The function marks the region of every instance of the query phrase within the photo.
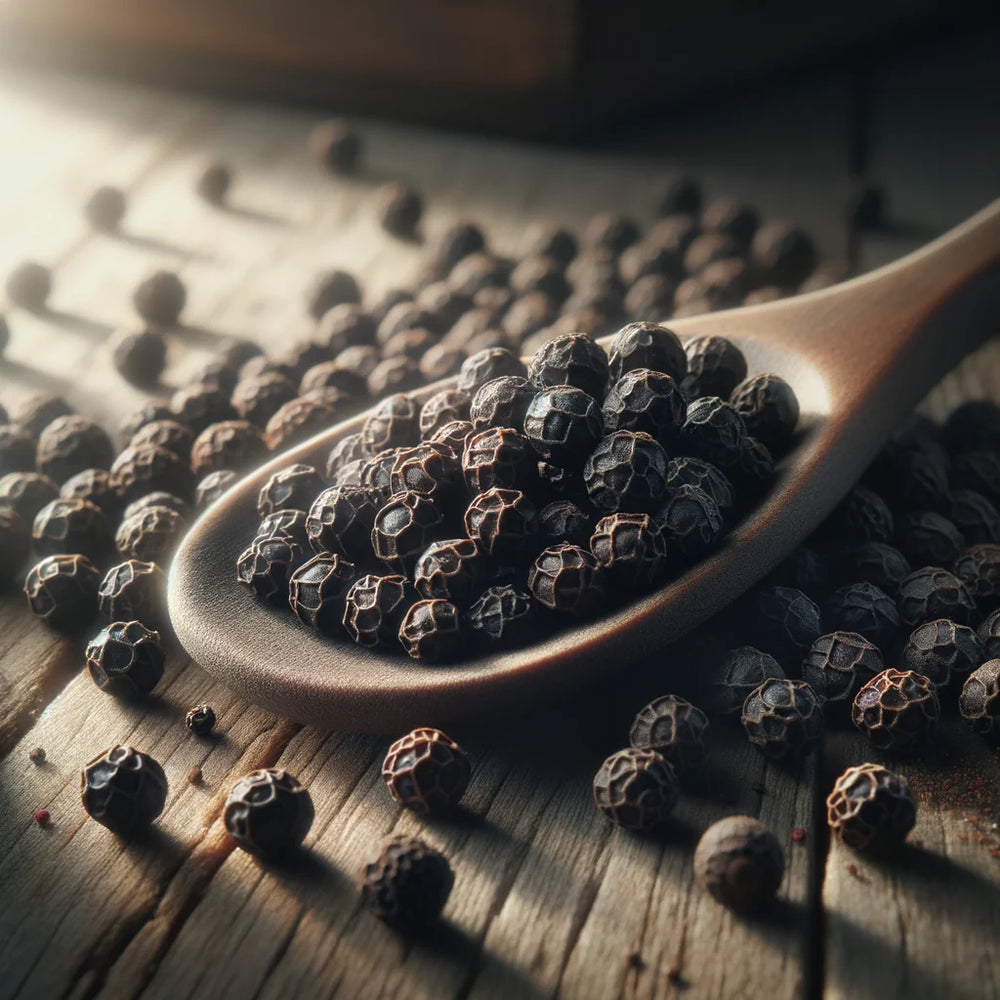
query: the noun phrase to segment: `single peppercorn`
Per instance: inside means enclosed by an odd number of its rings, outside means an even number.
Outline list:
[[[36,444],[35,438],[26,429],[15,425],[0,425],[0,473],[6,474],[31,471],[35,466]]]
[[[212,735],[216,722],[216,715],[213,709],[207,704],[200,704],[189,710],[185,717],[185,723],[189,731],[200,737],[207,737]]]
[[[87,221],[94,229],[108,233],[115,232],[119,227],[126,213],[127,205],[124,193],[118,188],[106,185],[102,185],[93,191],[84,204],[83,212]]]
[[[723,469],[739,466],[747,435],[743,419],[732,406],[715,396],[703,396],[689,403],[681,433],[685,450]]]
[[[913,511],[901,518],[895,538],[896,544],[912,564],[919,566],[932,565],[950,566],[965,548],[965,540],[959,531],[948,519],[933,511]]]
[[[504,648],[518,642],[525,641],[533,635],[537,619],[537,605],[529,592],[510,584],[501,584],[490,587],[482,593],[469,609],[467,623],[473,635],[487,642],[493,648]]]
[[[154,563],[130,559],[111,568],[104,577],[98,589],[99,610],[103,617],[111,621],[138,621],[162,631],[168,623],[166,605],[166,580],[163,571]]]
[[[89,501],[59,498],[50,502],[40,510],[33,523],[32,537],[35,550],[42,555],[53,555],[61,553],[79,553],[99,564],[111,549],[111,533],[107,519],[101,509]]]
[[[695,486],[683,485],[672,491],[662,505],[657,508],[654,519],[663,534],[667,557],[671,565],[675,567],[693,563],[705,556],[718,545],[724,526],[722,514],[715,503],[707,493]]]
[[[414,576],[416,588],[424,599],[439,599],[460,604],[466,603],[475,591],[483,574],[483,561],[476,543],[467,537],[432,542],[417,559]]]
[[[927,737],[940,717],[940,706],[934,687],[928,678],[910,671],[903,672],[890,668],[876,676],[858,691],[852,707],[852,721],[876,748],[888,751],[908,751]]]
[[[593,216],[588,222],[583,235],[583,241],[587,246],[606,248],[613,253],[619,254],[639,239],[640,233],[638,225],[631,219],[613,212],[602,212]]]
[[[137,431],[127,444],[129,448],[157,447],[166,449],[185,462],[189,459],[194,436],[188,427],[172,419],[164,419],[150,422]]]
[[[891,596],[896,596],[903,581],[912,571],[911,565],[900,551],[887,543],[871,542],[861,546],[848,555],[848,559],[852,578],[872,584]]]
[[[41,765],[45,763],[47,755],[45,749],[39,746],[35,746],[28,754],[29,760],[36,765]]]
[[[96,505],[109,517],[114,515],[118,510],[119,502],[114,490],[109,470],[105,469],[92,468],[83,470],[65,480],[59,492],[60,498],[72,500],[86,500]]]
[[[633,322],[620,329],[611,342],[609,353],[609,372],[612,383],[617,382],[627,373],[639,369],[650,370],[664,374],[679,383],[687,374],[687,358],[682,344],[677,336],[665,326],[650,322]]]
[[[114,457],[114,447],[108,434],[95,423],[79,416],[70,415],[57,418],[45,427],[38,439],[36,461],[37,471],[60,483],[79,472],[89,468],[108,468]]]
[[[603,569],[591,553],[586,549],[564,542],[545,549],[534,561],[528,575],[528,586],[538,603],[551,611],[578,617],[588,617],[600,611],[605,599],[606,589]]]
[[[841,707],[851,704],[859,687],[884,670],[883,658],[878,648],[862,635],[853,632],[836,631],[816,638],[802,662],[802,676],[826,705]]]
[[[342,468],[353,462],[360,460],[366,460],[370,455],[362,440],[360,432],[355,432],[340,439],[333,447],[328,456],[325,469],[327,480],[332,482]]]
[[[377,918],[403,930],[423,930],[439,916],[446,903],[454,882],[454,875],[445,857],[419,839],[406,836],[395,836],[383,845],[378,857],[365,866],[361,890],[363,903]]]
[[[367,376],[346,368],[336,360],[319,361],[307,369],[302,376],[299,385],[299,395],[305,395],[317,390],[324,391],[336,390],[341,395],[344,408],[367,397]]]
[[[120,421],[119,428],[121,440],[127,443],[145,425],[154,421],[174,418],[174,413],[166,403],[160,402],[152,402],[144,405],[128,414]]]
[[[121,837],[127,837],[147,826],[161,813],[165,804],[168,789],[166,777],[160,764],[149,755],[124,745],[115,745],[85,764],[81,774],[81,797],[84,808],[89,816]]]
[[[692,399],[708,396],[715,396],[721,399],[728,399],[738,384],[746,378],[747,372],[746,360],[741,351],[728,340],[715,336],[695,338],[687,343],[686,348],[688,372],[682,383],[682,389]]]
[[[361,148],[361,139],[344,120],[332,119],[317,124],[310,133],[308,140],[309,151],[320,166],[338,174],[352,174],[357,169]]]
[[[289,578],[304,558],[302,547],[288,535],[279,534],[268,538],[257,538],[242,552],[237,561],[237,582],[252,592],[261,600],[279,604],[287,599]]]
[[[26,261],[17,265],[8,275],[5,285],[6,295],[10,303],[32,312],[40,312],[45,309],[52,287],[52,277],[49,268],[35,262]]]
[[[296,778],[283,769],[269,768],[255,771],[240,779],[229,793],[223,811],[223,821],[227,831],[241,849],[268,859],[284,855],[300,845],[311,827],[314,816],[314,807],[308,791]]]
[[[406,577],[399,575],[380,576],[369,574],[358,579],[351,587],[346,596],[343,624],[349,636],[359,645],[373,647],[397,642],[400,624],[407,610],[418,598],[417,593]]]
[[[282,536],[288,538],[305,551],[309,546],[307,523],[307,516],[304,511],[288,509],[268,515],[262,519],[254,536],[254,540],[268,539]]]
[[[131,384],[143,388],[148,388],[156,385],[166,366],[167,350],[167,340],[159,330],[146,328],[134,331],[124,331],[117,335],[112,346],[112,361],[115,368],[124,379]]]
[[[723,514],[734,508],[735,496],[730,480],[715,466],[701,459],[690,457],[673,458],[668,462],[666,484],[668,493],[674,492],[684,486],[696,487],[709,495]]]
[[[318,321],[330,310],[343,304],[358,304],[361,300],[361,291],[355,278],[348,271],[333,269],[317,274],[306,293],[308,314],[314,319]]]
[[[405,355],[398,355],[393,357],[387,357],[376,365],[369,374],[367,384],[368,394],[371,398],[378,399],[398,393],[404,393],[422,387],[423,381],[418,362],[412,358]]]
[[[157,327],[167,328],[176,326],[187,300],[186,288],[178,275],[170,271],[160,270],[153,273],[141,281],[134,291],[132,301],[137,312],[144,321]]]
[[[371,411],[364,424],[361,432],[364,445],[373,454],[385,449],[412,445],[418,440],[419,407],[407,396],[399,392],[383,400]]]
[[[682,777],[697,769],[708,753],[708,738],[709,721],[705,713],[688,701],[675,695],[666,695],[656,699],[646,706],[636,715],[630,730],[630,745],[637,749],[650,749],[658,752],[670,763],[678,775]]]
[[[198,435],[191,448],[191,465],[196,478],[200,479],[211,472],[225,470],[240,472],[259,464],[266,457],[267,449],[261,431],[247,421],[231,420],[210,425]]]
[[[382,776],[393,799],[401,805],[421,815],[445,812],[457,806],[468,785],[471,775],[471,764],[468,756],[456,742],[439,730],[432,728],[418,728],[397,740],[390,746],[382,766]]]
[[[609,378],[609,365],[607,355],[602,347],[586,334],[569,334],[554,338],[538,349],[532,358],[528,373],[529,380],[541,388],[556,386],[570,386],[580,390],[592,397],[599,403],[603,401]]]
[[[469,413],[469,402],[466,396],[456,389],[443,389],[428,398],[420,409],[419,428],[421,438],[425,440],[431,439],[436,432],[451,422],[468,419]]]
[[[774,657],[752,646],[743,646],[732,649],[713,667],[707,696],[710,709],[721,714],[732,715],[740,713],[748,695],[770,678],[785,680],[785,672]]]
[[[523,420],[525,436],[541,458],[567,467],[579,467],[581,461],[597,444],[604,428],[600,408],[595,399],[580,389],[567,385],[555,385],[541,390],[530,401]]]
[[[391,493],[413,492],[434,498],[438,503],[445,502],[460,493],[462,482],[462,466],[458,455],[448,445],[424,442],[413,447],[399,449],[391,467],[389,477],[389,486]]]
[[[419,194],[414,190],[398,183],[390,183],[383,186],[377,193],[379,222],[382,228],[392,235],[404,238],[412,238],[423,212],[423,204]]]
[[[223,205],[232,183],[232,171],[225,163],[214,161],[205,164],[195,182],[195,190],[202,199],[210,204],[217,206]]]
[[[6,583],[14,578],[29,554],[31,538],[28,526],[14,508],[0,506],[0,583]]]
[[[371,555],[371,534],[380,504],[370,490],[360,487],[338,486],[322,491],[310,506],[305,528],[309,543],[313,550],[319,553],[333,552],[355,561],[360,561]]]
[[[930,566],[915,571],[905,578],[900,586],[898,600],[899,616],[904,624],[911,627],[941,618],[949,619],[959,624],[968,624],[976,611],[975,601],[964,583],[954,575],[943,568]]]
[[[0,505],[14,509],[28,525],[32,523],[36,515],[45,505],[59,496],[59,487],[48,477],[37,472],[10,472],[0,479]]]
[[[431,346],[419,361],[419,370],[427,382],[434,382],[452,375],[457,375],[461,368],[462,364],[468,355],[466,351],[461,348],[442,343]]]
[[[784,760],[811,752],[821,742],[824,722],[822,704],[814,689],[805,681],[769,678],[748,695],[742,710],[742,723],[748,739],[772,760]]]
[[[153,506],[133,514],[121,522],[115,536],[116,547],[124,558],[167,565],[187,528],[186,520],[175,510],[165,506]]]
[[[918,625],[911,633],[903,649],[901,660],[901,668],[924,676],[939,690],[945,688],[955,680],[968,674],[983,662],[982,642],[971,628],[946,619],[939,619]]]
[[[408,491],[393,494],[376,515],[371,535],[372,547],[377,558],[395,570],[407,574],[411,573],[419,557],[431,542],[444,524],[444,515],[436,502],[424,494]]]
[[[476,391],[467,415],[476,429],[491,427],[504,427],[520,430],[524,424],[527,411],[535,395],[536,388],[522,376],[503,376],[485,383]]]
[[[602,413],[607,431],[628,430],[647,433],[668,449],[679,441],[686,414],[686,403],[677,385],[670,376],[649,369],[635,368],[623,374],[612,386],[604,402]]]
[[[537,479],[535,453],[526,437],[510,427],[495,427],[467,435],[462,454],[462,469],[465,483],[470,493],[474,495],[496,487],[508,489],[523,490],[531,488]]]
[[[474,497],[465,513],[464,523],[468,536],[477,542],[482,552],[502,562],[517,562],[536,537],[538,529],[537,509],[532,501],[521,491],[497,488],[491,489]]]
[[[981,494],[973,490],[962,489],[948,491],[944,512],[968,545],[987,544],[1000,544],[1000,512],[994,504]]]
[[[389,448],[379,452],[363,462],[360,477],[360,484],[370,491],[381,506],[392,495],[391,484],[391,477],[392,469],[399,454],[404,449],[398,448]]]
[[[978,734],[996,739],[1000,734],[1000,659],[990,659],[971,673],[964,683],[959,700],[959,709],[962,716]]]
[[[666,491],[667,456],[662,446],[647,434],[628,431],[617,431],[601,439],[584,464],[583,474],[589,498],[598,509],[604,512],[631,511],[645,512],[651,509]]]
[[[759,588],[752,602],[753,612],[753,626],[764,648],[772,652],[780,659],[786,656],[798,659],[823,632],[819,607],[807,595],[794,588],[775,586]],[[855,631],[849,628],[840,628],[844,631]]]
[[[328,635],[341,635],[346,594],[357,578],[355,565],[336,553],[313,556],[294,571],[289,579],[289,603],[293,611],[302,622]]]
[[[731,405],[743,419],[748,433],[759,439],[772,450],[780,450],[787,445],[798,423],[800,410],[796,395],[788,383],[777,375],[768,373],[756,375],[739,384],[733,391],[730,398]]]
[[[779,840],[758,820],[749,816],[733,815],[718,821],[710,826],[699,840],[694,857],[694,872],[697,883],[720,903],[740,912],[753,912],[768,904],[778,891],[784,872],[784,859]]]
[[[480,388],[489,382],[501,377],[512,376],[526,377],[527,371],[522,361],[508,349],[501,347],[488,347],[470,354],[462,364],[457,381],[457,389],[471,400]]]
[[[993,451],[971,451],[955,457],[951,487],[972,490],[980,493],[995,505],[1000,505],[1000,453]]]
[[[150,693],[164,673],[164,654],[159,634],[138,621],[115,621],[103,629],[88,645],[86,651],[86,664],[91,677],[99,689],[119,698],[136,698]]]
[[[174,419],[188,426],[193,434],[199,434],[212,424],[233,419],[235,415],[228,393],[218,385],[212,384],[203,385],[195,383],[177,390],[171,398],[171,408],[174,414]]]
[[[267,446],[271,451],[280,451],[302,442],[326,429],[336,421],[337,415],[335,409],[323,401],[308,397],[297,397],[281,406],[268,421],[263,435]]]
[[[901,625],[900,617],[895,601],[886,593],[871,583],[859,582],[840,587],[828,597],[823,606],[823,618],[828,628],[841,631],[857,632],[881,648],[886,648],[890,646]]]
[[[817,254],[812,240],[800,229],[787,222],[777,221],[762,225],[757,231],[751,245],[751,254],[754,264],[764,281],[787,287],[797,286],[809,276],[816,266]]]
[[[613,821],[624,828],[639,831],[650,831],[668,819],[679,797],[680,785],[674,768],[663,755],[652,749],[639,749],[631,747],[612,754],[605,760],[596,774],[593,783],[594,801],[598,808]]]
[[[826,801],[828,824],[836,836],[847,845],[859,850],[881,851],[898,848],[915,825],[917,805],[905,779],[879,764],[866,763],[848,769],[840,775]]]
[[[296,398],[295,384],[284,375],[278,372],[269,372],[250,378],[241,378],[232,392],[231,404],[239,417],[252,423],[259,427],[266,427],[268,422],[283,406]]]
[[[659,203],[657,213],[661,217],[675,216],[679,214],[692,215],[696,214],[700,211],[702,203],[702,195],[700,186],[696,180],[688,176],[682,175],[672,180],[667,188]]]
[[[258,493],[257,509],[262,516],[286,509],[308,509],[312,501],[322,489],[324,483],[315,468],[301,463],[297,463],[273,474]]]
[[[43,394],[37,394],[30,397],[15,410],[11,414],[11,422],[22,428],[30,434],[37,437],[48,424],[60,417],[72,414],[73,410],[63,397]]]
[[[605,574],[609,584],[624,591],[646,590],[658,583],[666,570],[667,550],[664,534],[649,515],[636,513],[616,513],[599,520],[588,543],[590,551]]]
[[[955,575],[964,582],[970,594],[982,609],[993,607],[1000,601],[1000,544],[978,544],[968,547],[955,561],[952,568]]]
[[[922,447],[915,443],[894,439],[885,445],[865,474],[864,481],[869,484],[897,511],[916,509],[936,509],[942,506],[948,490],[948,472],[945,457],[940,456],[935,450]]]
[[[218,470],[207,475],[197,484],[195,495],[195,506],[199,509],[203,509],[214,503],[221,497],[234,485],[240,480],[240,475],[231,470]]]

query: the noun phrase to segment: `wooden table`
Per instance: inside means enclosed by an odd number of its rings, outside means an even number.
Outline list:
[[[118,703],[80,674],[82,642],[57,637],[35,623],[13,591],[0,603],[0,995],[38,997],[130,996],[563,997],[979,998],[999,993],[1000,877],[996,752],[949,722],[935,761],[899,764],[921,793],[920,819],[908,847],[888,861],[874,861],[827,841],[822,802],[837,772],[871,753],[850,733],[833,731],[822,753],[792,772],[767,764],[737,733],[718,726],[706,775],[684,798],[669,836],[643,839],[612,827],[592,808],[589,780],[604,755],[625,742],[628,718],[646,698],[669,691],[687,664],[670,653],[650,665],[622,698],[582,696],[492,729],[452,733],[475,755],[474,779],[459,817],[426,824],[393,808],[378,775],[386,740],[306,729],[240,701],[181,655],[174,655],[155,698],[139,706]],[[268,107],[234,105],[86,81],[0,70],[0,273],[25,256],[56,266],[52,315],[12,314],[12,343],[0,365],[0,399],[7,404],[34,390],[58,391],[111,426],[144,397],[114,374],[106,340],[130,316],[129,291],[155,265],[178,267],[190,286],[187,326],[173,338],[167,382],[180,385],[225,334],[250,335],[277,347],[307,332],[301,293],[315,269],[347,265],[373,297],[413,269],[417,251],[380,234],[368,196],[377,180],[403,175],[429,198],[428,232],[466,213],[485,222],[499,249],[516,250],[525,221],[542,213],[578,226],[595,210],[618,206],[646,220],[669,172],[682,167],[702,178],[711,195],[731,194],[806,223],[831,258],[846,253],[840,207],[847,192],[851,88],[841,79],[674,124],[666,131],[572,152],[365,123],[365,176],[339,181],[318,175],[303,152],[310,116]],[[865,265],[889,259],[995,196],[997,136],[982,133],[990,95],[955,83],[990,79],[989,52],[972,48],[928,68],[919,58],[902,59],[881,79],[869,163],[888,188],[898,226],[861,246]],[[457,881],[440,934],[406,941],[360,911],[353,879],[373,844],[393,830],[422,833],[452,858]],[[762,817],[786,846],[787,874],[778,905],[763,919],[739,920],[692,886],[691,853],[699,833],[713,819],[742,810]],[[234,779],[256,767],[285,766],[310,787],[317,816],[300,859],[265,867],[231,845],[218,816]],[[171,784],[167,808],[149,835],[125,845],[84,815],[77,790],[80,764],[117,740],[149,751],[164,765]],[[945,379],[925,405],[938,415],[966,395],[1000,395],[1000,353],[994,343]],[[130,193],[130,211],[121,237],[92,235],[77,211],[93,185],[117,182]],[[220,155],[238,169],[231,211],[213,211],[193,196],[192,179],[205,156]],[[219,741],[195,740],[182,725],[188,706],[208,701],[219,715]],[[41,807],[53,816],[47,829],[31,821]],[[35,745],[48,752],[44,766],[27,759]],[[195,764],[204,771],[203,785],[185,780]]]

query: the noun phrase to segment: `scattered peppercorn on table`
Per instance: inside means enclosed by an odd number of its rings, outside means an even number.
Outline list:
[[[592,691],[484,729],[448,732],[471,758],[460,808],[446,817],[422,816],[406,783],[409,744],[352,734],[316,732],[242,702],[169,645],[165,665],[137,634],[143,669],[122,678],[105,643],[86,650],[101,623],[67,639],[31,617],[16,586],[0,602],[0,996],[148,996],[645,997],[984,997],[1000,993],[994,946],[1000,931],[1000,807],[997,750],[947,712],[930,756],[884,757],[849,725],[827,721],[820,749],[796,763],[773,762],[723,719],[713,718],[704,762],[700,719],[688,778],[662,832],[645,837],[617,827],[594,805],[593,773],[631,737],[684,710],[675,703],[644,704],[685,687],[686,644]],[[182,324],[167,335],[162,386],[179,390],[233,337],[256,339],[276,354],[311,333],[304,291],[321,268],[342,268],[356,278],[366,302],[411,279],[421,257],[413,227],[431,237],[458,219],[474,218],[502,252],[520,252],[529,222],[551,216],[578,233],[596,211],[612,208],[647,224],[674,168],[692,172],[709,190],[800,221],[829,259],[858,254],[862,268],[898,256],[925,235],[897,230],[850,241],[845,227],[847,87],[823,87],[754,111],[751,126],[723,121],[714,136],[692,124],[671,132],[669,147],[616,152],[551,150],[359,122],[354,174],[321,173],[305,147],[315,115],[222,103],[109,84],[0,71],[2,275],[28,258],[48,264],[53,276],[47,311],[9,310],[10,342],[0,362],[0,401],[11,410],[34,392],[55,393],[110,430],[153,397],[118,374],[127,369],[140,384],[164,365],[163,344],[115,334],[135,324],[131,294],[153,270],[172,270],[183,278]],[[389,837],[417,835],[446,856],[455,880],[441,922],[402,933],[360,907],[359,874]],[[919,803],[906,847],[885,856],[857,851],[827,834],[826,799],[846,767],[883,762],[907,780]],[[150,827],[123,840],[87,817],[81,804],[80,770],[87,765],[89,798],[110,768],[133,766],[145,775],[145,811],[164,810]],[[939,418],[965,397],[1000,397],[1000,347],[994,342],[945,378],[924,407]],[[746,917],[727,907],[726,862],[735,838],[749,838],[765,884],[781,883],[773,906]],[[964,202],[924,209],[891,145],[873,165],[906,212],[943,228],[988,199],[963,186]],[[278,861],[267,860],[267,829],[255,831],[251,805],[264,790],[299,803],[290,822],[305,848]],[[369,878],[372,886],[399,864],[429,873],[439,897],[450,881],[433,854],[393,841]],[[163,512],[151,526],[139,510],[123,521],[118,547],[169,545],[178,525]],[[257,439],[206,443],[198,493],[209,498],[227,482],[214,457],[263,447]],[[814,647],[803,669],[832,705],[855,680],[827,669],[837,650]],[[886,772],[870,766],[851,777],[886,795],[896,829],[908,827],[910,801]],[[151,625],[161,626],[151,584],[123,572],[109,583],[108,600],[148,599]],[[178,313],[177,288],[143,284],[141,311]],[[263,375],[245,408],[275,411],[291,402]],[[231,823],[265,858],[239,849],[223,824],[223,806],[236,785]],[[735,813],[760,819],[730,823],[694,855],[704,829]],[[869,642],[841,651],[855,669],[879,657]],[[934,634],[906,647],[914,661],[953,637]],[[206,397],[192,392],[179,401],[195,424]],[[851,812],[842,780],[831,808],[843,824]],[[419,191],[424,210],[402,189],[374,194],[385,179]],[[906,526],[915,548],[935,534],[915,522]],[[312,289],[312,312],[322,313],[330,282]],[[243,780],[257,768],[281,768],[290,776]],[[535,272],[522,279],[540,288],[562,275]],[[341,157],[343,136],[330,135],[324,156]],[[314,496],[317,482],[273,484]],[[847,838],[862,844],[872,831],[855,822]],[[91,653],[104,690],[80,667]],[[106,825],[123,829],[135,814],[112,814]],[[122,701],[111,692],[132,686],[140,697]],[[539,321],[529,302],[517,324]],[[79,488],[88,495],[102,485],[92,476]],[[126,192],[124,208],[101,184]],[[768,669],[748,655],[746,673]],[[331,387],[322,371],[311,391]],[[107,752],[119,742],[140,753]],[[453,418],[441,399],[440,425]]]

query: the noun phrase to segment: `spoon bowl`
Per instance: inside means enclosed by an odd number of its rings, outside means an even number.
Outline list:
[[[298,621],[289,609],[264,605],[235,583],[235,562],[257,526],[256,494],[273,473],[297,461],[322,467],[333,444],[361,427],[366,415],[359,415],[282,454],[232,488],[200,517],[180,546],[169,576],[169,604],[172,623],[183,646],[206,670],[245,697],[280,715],[323,727],[379,733],[499,716],[556,696],[660,650],[719,611],[765,575],[807,537],[852,486],[897,424],[957,360],[996,330],[1000,309],[1000,205],[999,201],[932,244],[887,267],[832,288],[768,304],[693,317],[669,324],[683,338],[721,334],[743,349],[751,373],[773,371],[788,380],[798,396],[802,415],[794,446],[780,463],[772,490],[709,557],[658,590],[589,622],[566,625],[541,641],[509,651],[470,656],[451,665],[433,666],[321,636]],[[412,393],[418,401],[455,382],[452,378]]]

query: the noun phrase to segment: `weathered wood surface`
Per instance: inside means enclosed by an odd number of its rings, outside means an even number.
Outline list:
[[[648,697],[669,690],[682,663],[659,664],[625,699],[605,690],[486,731],[453,733],[475,756],[476,770],[463,811],[455,819],[424,824],[392,807],[377,773],[386,741],[303,729],[240,702],[178,653],[154,698],[139,706],[120,705],[79,675],[81,646],[37,628],[13,593],[0,604],[0,996],[210,996],[605,997],[994,996],[998,876],[991,803],[953,796],[962,783],[958,760],[967,755],[987,783],[997,758],[961,731],[950,732],[944,784],[925,792],[916,845],[900,863],[879,867],[825,841],[820,812],[827,787],[846,761],[865,751],[854,738],[833,739],[827,753],[795,773],[770,766],[721,726],[706,773],[686,794],[669,835],[645,840],[609,827],[590,804],[589,780],[603,757],[624,742],[628,718]],[[129,290],[151,266],[178,266],[190,285],[187,325],[174,339],[165,383],[179,385],[225,334],[250,335],[275,348],[307,332],[300,295],[315,269],[340,263],[360,274],[371,297],[408,275],[417,252],[380,234],[367,195],[380,179],[405,175],[428,197],[427,232],[462,214],[483,220],[501,250],[516,250],[526,220],[545,213],[579,227],[592,211],[613,205],[646,219],[667,174],[680,167],[704,177],[711,194],[733,194],[808,222],[830,257],[846,252],[838,205],[846,190],[846,90],[831,85],[715,126],[695,121],[640,150],[555,151],[368,125],[365,176],[346,182],[317,176],[303,150],[309,117],[66,80],[0,74],[0,141],[12,179],[0,193],[0,272],[25,255],[59,265],[50,316],[12,315],[12,343],[0,366],[0,399],[7,403],[39,388],[62,392],[112,425],[142,397],[114,374],[106,341],[111,330],[130,319]],[[439,933],[408,943],[359,911],[353,880],[373,844],[391,830],[419,831],[448,851],[457,882]],[[690,858],[698,834],[714,818],[740,810],[762,816],[785,844],[789,869],[778,905],[766,919],[738,920],[693,887]],[[284,866],[264,867],[232,846],[217,819],[225,793],[240,774],[275,762],[309,784],[318,812],[302,857]],[[172,786],[165,813],[149,836],[125,846],[83,815],[77,791],[79,766],[110,743],[130,740],[162,761]],[[78,207],[94,184],[111,180],[128,188],[132,200],[123,238],[90,236],[79,221]],[[933,392],[927,405],[939,413],[964,395],[1000,395],[998,352],[993,344]],[[195,198],[190,182],[206,156],[222,156],[238,168],[232,211],[213,211]],[[181,725],[187,707],[208,700],[220,715],[220,741],[197,741]],[[967,209],[956,205],[950,213],[917,220],[942,227]],[[49,762],[37,768],[26,757],[35,744],[46,748]],[[49,829],[31,823],[39,807],[53,814]],[[913,233],[896,235],[892,253],[914,244]],[[195,763],[204,770],[202,786],[186,782]],[[808,830],[805,845],[790,841],[797,826]]]

